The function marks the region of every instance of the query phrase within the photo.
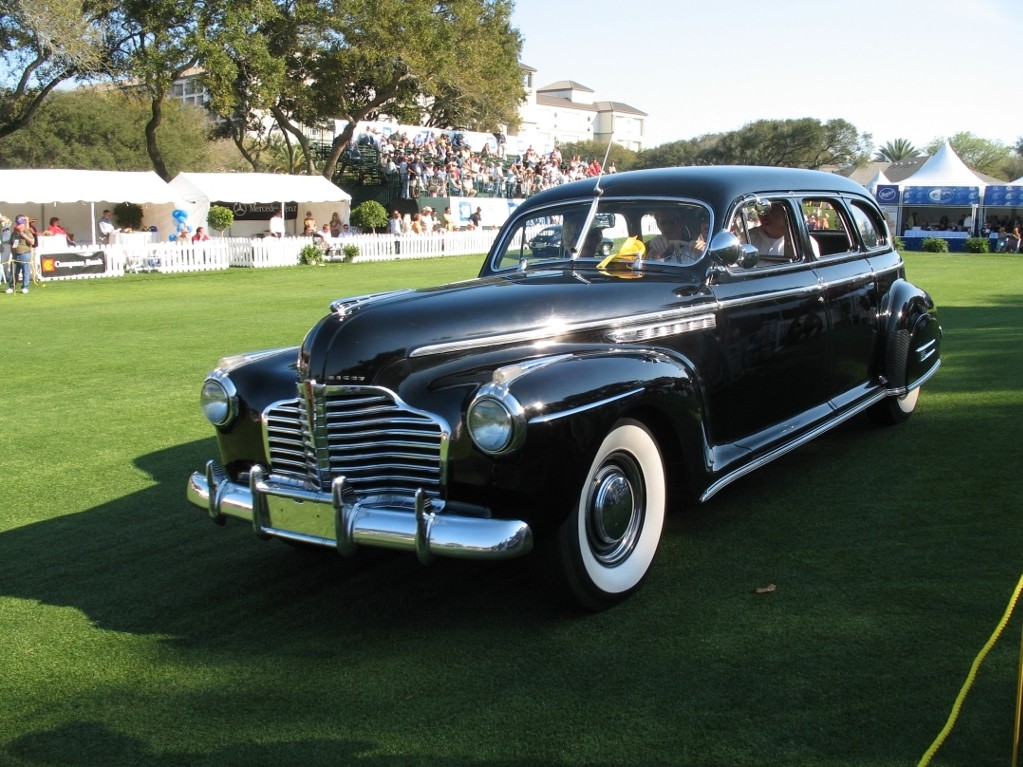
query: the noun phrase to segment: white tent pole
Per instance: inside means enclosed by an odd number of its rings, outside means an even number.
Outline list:
[[[96,234],[95,201],[90,201],[90,218],[91,240],[93,246],[97,245]]]

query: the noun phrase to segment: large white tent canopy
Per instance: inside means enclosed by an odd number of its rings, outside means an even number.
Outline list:
[[[288,222],[288,232],[301,232],[301,221],[307,211],[312,212],[319,225],[329,222],[332,213],[337,212],[344,223],[349,221],[351,196],[322,176],[308,176],[258,173],[192,173],[182,172],[170,182],[170,187],[180,198],[190,226],[207,226],[207,216],[211,205],[220,203],[230,208],[235,212],[236,222],[230,233],[236,236],[246,236],[267,231],[269,219],[275,211],[288,210],[289,219],[296,211],[297,217]]]
[[[132,172],[62,169],[0,169],[0,210],[7,216],[25,215],[38,220],[40,230],[47,226],[51,217],[59,217],[65,229],[74,234],[78,243],[97,242],[95,221],[104,208],[113,208],[124,201],[142,206],[144,227],[157,226],[159,231],[172,231],[173,211],[177,204],[174,190],[154,172]]]
[[[985,185],[984,181],[965,164],[957,155],[947,139],[930,158],[920,168],[917,172],[902,181],[902,187],[921,186],[927,187],[936,186],[954,186],[981,187]]]

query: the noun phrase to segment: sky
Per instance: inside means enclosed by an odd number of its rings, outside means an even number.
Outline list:
[[[542,87],[561,80],[573,80],[593,90],[594,99],[622,102],[647,114],[647,147],[707,134],[733,131],[757,119],[844,119],[872,137],[876,148],[903,137],[922,150],[934,140],[965,132],[1012,147],[1023,135],[1023,108],[1020,97],[1023,29],[1023,3],[1019,0],[856,0],[852,2],[789,0],[586,0],[515,0],[512,22],[524,38],[521,62],[535,69],[534,86]]]

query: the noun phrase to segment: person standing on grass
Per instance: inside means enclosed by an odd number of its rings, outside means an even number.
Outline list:
[[[12,259],[12,247],[11,243],[13,222],[5,216],[0,215],[0,266],[2,266],[2,270],[0,270],[0,281],[6,283],[6,293],[13,293],[13,287],[11,263]]]
[[[36,245],[36,237],[30,226],[27,218],[22,215],[16,217],[15,225],[12,231],[11,248],[14,262],[12,272],[12,284],[17,281],[20,272],[22,286],[21,291],[24,295],[29,292],[28,288],[31,277],[30,270],[33,249]],[[8,292],[13,292],[12,287],[8,287]]]

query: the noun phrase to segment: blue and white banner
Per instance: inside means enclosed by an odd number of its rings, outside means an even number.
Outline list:
[[[992,185],[986,187],[984,197],[984,204],[987,206],[994,206],[1015,207],[1023,205],[1023,185]]]
[[[874,193],[876,201],[881,205],[896,205],[899,200],[899,189],[898,185],[890,184],[878,184],[875,189]]]
[[[950,186],[908,186],[903,189],[903,206],[922,206],[929,205],[952,206],[971,206],[980,202],[980,187]]]

